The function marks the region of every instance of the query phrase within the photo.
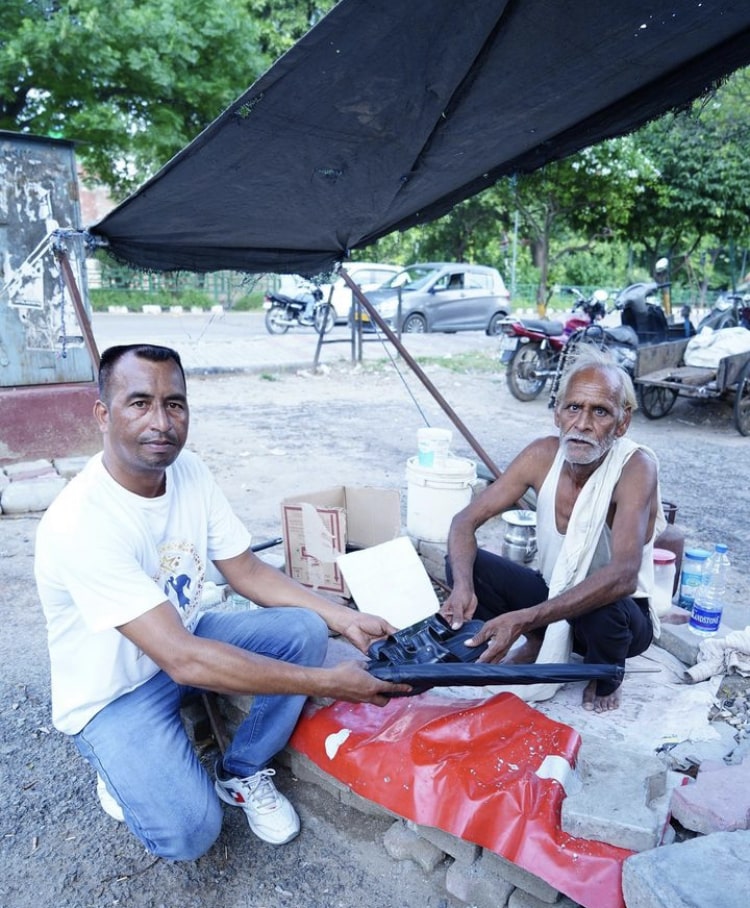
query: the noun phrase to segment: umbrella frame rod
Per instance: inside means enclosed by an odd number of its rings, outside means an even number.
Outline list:
[[[341,268],[339,273],[358,301],[376,325],[380,328],[424,386],[447,415],[453,424],[492,474],[495,479],[500,476],[501,472],[484,449],[427,376],[416,361],[405,348],[396,334],[387,324],[382,317],[348,273],[345,268]]]

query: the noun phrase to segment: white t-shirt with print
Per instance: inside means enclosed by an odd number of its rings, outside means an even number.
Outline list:
[[[47,624],[51,668],[53,724],[61,731],[75,735],[106,704],[146,681],[158,671],[158,666],[116,629],[169,599],[189,630],[193,630],[200,616],[202,589],[210,561],[238,556],[249,547],[251,539],[199,456],[184,450],[166,473],[166,493],[156,498],[145,498],[127,491],[107,473],[99,453],[63,490],[41,519],[36,538],[35,577]]]

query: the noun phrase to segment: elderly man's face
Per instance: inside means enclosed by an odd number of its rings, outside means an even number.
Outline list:
[[[570,463],[583,465],[597,463],[608,453],[617,438],[625,434],[630,423],[631,415],[630,409],[623,411],[621,405],[621,389],[616,380],[607,371],[594,367],[582,370],[571,378],[565,394],[555,412],[555,423],[559,428],[564,457]]]

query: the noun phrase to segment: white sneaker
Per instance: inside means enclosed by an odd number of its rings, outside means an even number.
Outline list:
[[[119,822],[124,822],[124,815],[121,807],[110,793],[103,778],[97,774],[97,783],[96,790],[102,809],[111,817]]]
[[[263,769],[251,776],[244,778],[233,777],[223,780],[217,776],[215,789],[220,798],[225,802],[243,809],[250,827],[259,838],[271,844],[284,844],[296,837],[300,829],[300,821],[293,807],[286,797],[278,792],[271,780],[275,773],[274,769]]]

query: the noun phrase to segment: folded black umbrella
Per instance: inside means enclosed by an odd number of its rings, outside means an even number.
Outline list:
[[[384,681],[409,684],[413,688],[409,695],[419,694],[435,686],[466,686],[496,684],[504,685],[546,683],[563,683],[582,680],[603,680],[620,683],[624,675],[624,667],[616,665],[569,663],[499,664],[475,662],[488,645],[470,646],[466,644],[482,627],[482,621],[468,621],[459,630],[453,630],[440,614],[435,614],[372,645],[368,652],[370,659],[366,667],[371,674]]]
[[[617,665],[564,663],[502,664],[447,662],[423,664],[404,664],[398,665],[368,664],[368,671],[381,680],[412,685],[415,689],[412,693],[420,693],[434,686],[500,685],[544,683],[564,683],[573,681],[604,680],[621,683],[624,676],[624,667]]]

